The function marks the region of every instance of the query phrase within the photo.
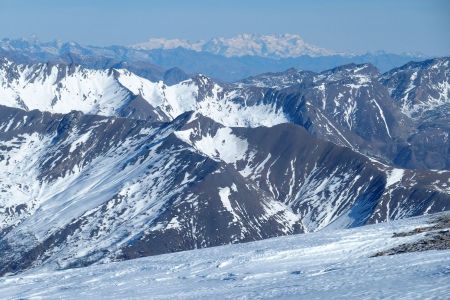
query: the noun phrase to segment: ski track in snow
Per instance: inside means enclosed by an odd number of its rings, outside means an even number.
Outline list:
[[[407,231],[426,224],[428,217],[421,217],[345,230],[331,231],[275,238],[262,241],[161,255],[128,261],[60,271],[37,269],[18,275],[0,278],[0,295],[5,299],[41,298],[50,299],[134,299],[141,298],[164,299],[258,299],[263,298],[308,299],[447,299],[450,295],[450,250],[420,252],[369,258],[377,251],[422,238],[422,234],[392,239],[392,233]]]

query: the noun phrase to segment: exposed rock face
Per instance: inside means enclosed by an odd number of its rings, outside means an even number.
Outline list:
[[[424,227],[417,227],[412,231],[406,232],[394,233],[393,238],[422,235],[422,238],[413,242],[405,243],[384,251],[378,252],[372,256],[378,256],[393,255],[410,252],[426,251],[431,250],[443,250],[450,249],[450,215],[446,214],[439,217],[433,221],[432,226]]]
[[[437,169],[450,169],[450,144],[449,140],[450,126],[449,116],[450,112],[450,70],[449,66],[450,58],[446,57],[415,63],[411,63],[383,74],[379,81],[388,88],[390,94],[403,113],[411,117],[415,124],[414,129],[410,134],[405,145],[400,150],[394,162],[410,167],[415,167]]]
[[[419,62],[412,62],[383,74],[380,78],[380,82],[387,87],[393,99],[400,105],[402,112],[415,119],[427,118],[426,112],[433,111],[437,111],[442,106],[450,103],[450,58],[445,57]]]

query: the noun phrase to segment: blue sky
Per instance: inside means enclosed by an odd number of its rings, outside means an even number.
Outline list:
[[[97,45],[120,44],[124,45],[143,41],[151,37],[183,38],[190,39],[205,39],[215,36],[232,36],[239,33],[298,33],[308,42],[323,47],[340,51],[353,51],[360,52],[382,50],[393,52],[420,52],[431,55],[450,55],[450,0],[444,0],[310,0],[306,1],[296,0],[246,0],[208,1],[150,0],[0,0],[0,38],[8,37],[12,38],[36,36],[42,40],[72,40],[87,44]]]

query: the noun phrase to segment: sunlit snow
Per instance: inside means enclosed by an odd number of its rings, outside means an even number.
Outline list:
[[[425,234],[392,238],[394,232],[410,231],[420,225],[425,226],[428,218],[423,217],[413,219],[373,225],[350,230],[331,231],[269,239],[263,241],[182,252],[63,271],[37,269],[18,275],[0,278],[0,295],[7,299],[31,298],[76,299],[133,299],[137,298],[168,299],[257,299],[264,298],[319,299],[447,299],[450,294],[449,276],[450,272],[450,250],[419,252],[377,257],[370,257],[379,251],[422,238]]]

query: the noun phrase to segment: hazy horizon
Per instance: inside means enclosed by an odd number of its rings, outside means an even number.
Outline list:
[[[450,28],[450,1],[440,0],[412,0],[364,2],[355,0],[332,2],[322,0],[316,1],[287,1],[249,0],[244,3],[234,0],[215,2],[213,6],[205,0],[187,2],[178,0],[166,1],[157,0],[153,1],[133,0],[128,1],[108,0],[91,1],[85,0],[65,0],[61,1],[49,0],[34,1],[24,0],[0,0],[0,38],[28,38],[33,36],[42,41],[60,40],[65,41],[74,41],[87,45],[101,46],[110,45],[128,45],[145,41],[151,38],[176,38],[190,40],[205,40],[215,37],[231,37],[241,33],[264,34],[282,34],[287,33],[298,34],[308,43],[324,48],[340,52],[350,52],[359,53],[381,51],[393,53],[421,53],[431,56],[443,56],[450,55],[450,40],[447,36]]]

